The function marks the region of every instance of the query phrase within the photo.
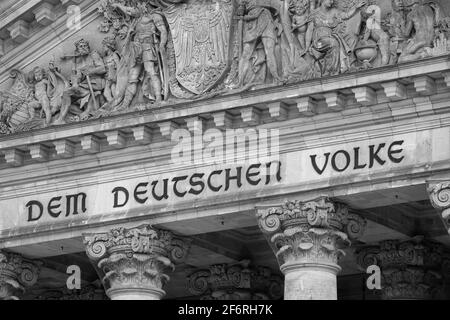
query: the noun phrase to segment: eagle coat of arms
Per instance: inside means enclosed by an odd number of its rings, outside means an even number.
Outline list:
[[[234,0],[189,0],[185,3],[174,6],[165,11],[165,16],[169,25],[174,45],[176,68],[176,77],[178,81],[184,88],[197,95],[203,94],[212,88],[223,78],[230,66],[231,56],[232,19],[234,8]]]

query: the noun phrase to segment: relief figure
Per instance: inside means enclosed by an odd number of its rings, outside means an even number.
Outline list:
[[[269,1],[243,0],[244,14],[245,15],[238,17],[244,21],[243,46],[243,50],[240,61],[239,66],[240,73],[239,78],[239,85],[243,86],[246,84],[253,83],[257,73],[262,67],[266,67],[274,80],[279,83],[283,82],[279,73],[275,51],[275,47],[277,43],[277,39],[283,30],[279,23],[275,17],[279,14],[275,5]],[[263,76],[265,81],[266,79],[265,74]]]
[[[409,38],[399,58],[399,63],[420,59],[429,56],[429,48],[432,47],[435,35],[435,14],[431,6],[427,4],[420,4],[418,0],[413,0],[409,8],[410,12],[407,14],[404,32],[404,36]]]
[[[149,89],[144,91],[144,96],[153,102],[160,103],[163,98],[168,99],[168,90],[167,83],[168,79],[166,58],[167,30],[162,15],[159,11],[148,6],[147,3],[139,3],[137,7],[128,7],[118,3],[113,3],[112,6],[129,16],[135,18],[128,34],[129,41],[124,48],[124,56],[127,52],[126,60],[128,65],[128,82],[123,96],[112,105],[113,108],[117,107],[122,110],[128,108],[138,92],[138,82],[144,83],[147,77],[150,81]],[[145,71],[144,75],[141,74]]]
[[[311,14],[309,19],[310,23],[306,38],[306,44],[310,52],[320,64],[322,76],[339,74],[348,71],[351,61],[351,55],[357,40],[352,38],[355,36],[342,31],[343,22],[353,17],[366,2],[362,1],[346,13],[335,7],[335,0],[322,0],[321,5],[315,10]]]
[[[104,77],[106,73],[106,69],[101,55],[96,51],[91,51],[90,45],[88,41],[81,39],[75,43],[75,51],[74,55],[66,55],[60,59],[72,59],[73,63],[71,82],[70,87],[65,90],[63,98],[60,116],[56,121],[57,124],[65,123],[67,115],[70,109],[75,113],[82,113],[77,120],[87,120],[99,107],[99,101],[105,88],[105,81]]]

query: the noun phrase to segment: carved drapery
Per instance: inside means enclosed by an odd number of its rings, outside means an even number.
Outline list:
[[[219,264],[211,266],[207,269],[197,271],[188,276],[188,281],[187,288],[193,295],[200,296],[202,300],[276,300],[281,298],[283,294],[283,282],[281,277],[273,273],[271,269],[263,266],[250,266],[248,261],[244,261],[234,265]]]
[[[182,262],[186,258],[190,245],[189,241],[176,237],[169,231],[156,229],[149,225],[145,225],[132,229],[116,228],[106,233],[84,235],[87,255],[104,276],[102,280],[109,297],[113,298],[117,295],[121,297],[124,292],[142,292],[160,299],[165,294],[162,288],[169,278],[166,272],[174,270],[174,264]]]
[[[30,287],[36,283],[39,275],[39,263],[26,259],[17,254],[4,252],[0,251],[0,300],[18,300],[20,296],[24,293],[26,288]]]
[[[419,237],[412,240],[406,241],[393,240],[383,241],[376,246],[372,246],[360,249],[357,256],[359,266],[365,271],[370,265],[376,265],[380,267],[382,276],[381,281],[381,286],[382,298],[387,300],[398,299],[431,299],[437,297],[441,294],[442,284],[443,258],[444,250],[443,246],[437,243],[426,241]]]
[[[1,93],[0,133],[5,134],[143,109],[181,99],[206,98],[236,90],[247,90],[255,85],[292,83],[308,79],[417,60],[450,53],[449,37],[450,21],[438,3],[431,1],[392,0],[392,11],[386,11],[386,6],[378,6],[378,1],[348,0],[323,1],[307,0],[267,0],[262,3],[256,0],[162,1],[152,2],[140,0],[125,4],[116,0],[101,2],[98,12],[103,19],[99,25],[98,43],[102,42],[104,48],[95,50],[87,40],[76,41],[74,52],[64,56],[65,63],[74,66],[59,68],[53,60],[49,66],[38,66],[30,70],[11,70],[15,81],[11,88]],[[71,75],[60,70],[73,70]],[[109,36],[101,40],[106,32]]]

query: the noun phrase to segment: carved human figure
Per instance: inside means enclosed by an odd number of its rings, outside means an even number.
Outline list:
[[[119,55],[116,50],[116,40],[112,37],[107,37],[102,41],[104,53],[104,61],[106,69],[106,81],[105,85],[104,96],[107,102],[112,102],[116,95],[117,74],[118,66],[119,68],[120,59]]]
[[[112,7],[118,9],[127,15],[136,18],[134,28],[130,31],[134,31],[134,35],[131,46],[132,56],[129,66],[128,83],[120,109],[128,108],[137,92],[139,79],[143,67],[150,80],[151,91],[146,93],[147,98],[156,102],[161,102],[163,98],[163,94],[167,96],[169,92],[163,92],[162,82],[169,81],[162,76],[165,70],[164,63],[166,56],[166,48],[168,32],[161,13],[154,9],[149,8],[146,3],[140,4],[136,7],[130,7],[117,3],[113,3]]]
[[[70,108],[73,102],[76,102],[80,110],[84,110],[80,116],[80,120],[86,120],[98,107],[97,96],[101,95],[105,87],[105,82],[104,78],[106,70],[102,57],[97,51],[91,51],[90,45],[88,41],[81,39],[75,43],[75,51],[74,55],[65,56],[60,59],[73,59],[73,65],[71,81],[71,85],[64,92],[60,116],[55,123],[65,123],[65,119]]]
[[[406,18],[406,24],[404,32],[405,37],[408,37],[409,39],[399,58],[399,63],[409,61],[411,61],[426,57],[430,54],[426,50],[432,47],[435,34],[435,15],[430,5],[419,3],[419,0],[412,0],[410,7],[410,11]]]
[[[297,0],[290,3],[290,10],[292,14],[292,30],[296,35],[301,47],[301,50],[304,51],[306,50],[306,33],[308,29],[308,19],[310,12],[311,3],[310,0]]]
[[[366,22],[366,28],[364,36],[364,41],[368,41],[369,39],[373,39],[377,44],[379,48],[381,56],[381,65],[384,66],[389,64],[390,58],[390,38],[388,34],[382,29],[381,22],[381,14],[379,6],[371,6],[366,10],[370,15]]]
[[[45,77],[45,71],[40,67],[35,67],[33,70],[35,99],[39,102],[39,107],[41,107],[43,112],[45,115],[45,125],[47,126],[50,124],[52,117],[50,106],[50,100],[48,94],[49,89],[50,85],[49,81]],[[33,117],[33,115],[30,116]]]
[[[306,37],[306,45],[310,52],[314,57],[320,63],[322,75],[332,75],[342,73],[348,70],[349,66],[349,56],[353,49],[354,43],[349,43],[349,39],[341,32],[339,27],[341,23],[353,17],[358,11],[358,9],[365,5],[367,1],[361,1],[354,7],[347,12],[345,12],[335,7],[335,0],[322,0],[320,6],[312,12],[309,18],[310,22]]]
[[[250,69],[255,70],[265,63],[272,77],[278,82],[282,82],[282,78],[279,74],[275,52],[275,47],[280,30],[273,17],[278,14],[275,6],[271,6],[271,2],[266,2],[262,5],[256,0],[243,0],[242,5],[244,8],[244,15],[237,18],[244,20],[243,50],[239,65],[240,74],[239,75],[239,86],[249,83],[253,83],[254,77],[248,77]],[[256,51],[261,45],[265,56],[264,58],[257,54]]]
[[[403,32],[403,29],[406,23],[405,21],[406,13],[405,15],[403,0],[392,0],[392,5],[393,11],[388,14],[386,24],[387,30],[390,37],[390,64],[392,65],[397,64],[399,55],[401,54],[404,43],[406,38]]]

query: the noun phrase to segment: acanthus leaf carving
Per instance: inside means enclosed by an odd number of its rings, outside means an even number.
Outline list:
[[[332,201],[325,196],[314,200],[304,202],[298,201],[287,201],[280,206],[257,210],[257,216],[259,225],[276,255],[282,269],[284,264],[295,263],[320,263],[336,265],[343,252],[340,248],[349,245],[351,240],[356,239],[362,235],[366,226],[366,220],[354,213],[349,213],[349,208],[344,204]]]
[[[237,264],[233,265],[219,264],[210,266],[208,270],[198,270],[188,276],[187,288],[192,295],[201,296],[201,300],[239,300],[280,299],[283,294],[283,282],[281,277],[273,273],[270,268],[259,266],[252,266],[248,260],[244,260]]]
[[[104,275],[102,281],[105,285],[108,293],[113,290],[143,286],[154,289],[162,294],[161,289],[169,279],[166,270],[175,270],[175,263],[180,263],[185,259],[190,246],[190,242],[175,236],[169,231],[156,229],[149,225],[143,225],[138,227],[128,229],[120,227],[112,229],[105,233],[84,235],[84,241],[87,255]]]
[[[4,252],[0,252],[0,299],[7,300],[18,300],[20,295],[24,293],[26,288],[33,286],[37,281],[40,271],[41,262],[28,260],[17,254]]]

